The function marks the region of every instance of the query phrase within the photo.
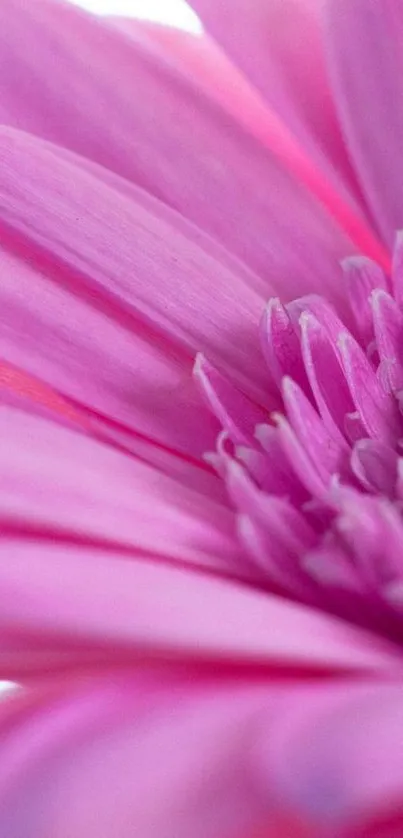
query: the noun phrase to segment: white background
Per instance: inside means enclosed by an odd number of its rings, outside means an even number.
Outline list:
[[[142,18],[167,24],[195,32],[200,31],[201,27],[197,17],[184,0],[70,0],[78,5],[94,13],[119,15]]]

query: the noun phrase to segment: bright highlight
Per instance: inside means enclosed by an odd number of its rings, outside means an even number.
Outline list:
[[[147,0],[147,3],[142,0],[70,0],[85,9],[96,14],[124,16],[150,20],[193,32],[200,32],[202,28],[198,18],[184,0]]]

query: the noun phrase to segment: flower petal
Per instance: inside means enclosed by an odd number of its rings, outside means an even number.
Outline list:
[[[346,288],[358,335],[366,347],[374,339],[374,330],[373,319],[370,301],[371,297],[371,292],[377,289],[387,290],[387,280],[383,272],[378,265],[365,257],[357,256],[344,260],[342,267],[346,282]]]
[[[0,814],[7,838],[16,838],[28,831],[33,838],[52,834],[53,838],[115,838],[132,838],[133,834],[149,838],[189,838],[214,838],[219,834],[230,838],[268,814],[270,804],[253,784],[247,789],[248,772],[241,763],[249,724],[256,727],[253,717],[262,699],[244,690],[218,689],[214,696],[209,682],[204,688],[176,675],[141,672],[132,675],[113,670],[97,677],[53,685],[31,697],[31,707],[10,707],[0,720],[4,753],[0,775]],[[43,805],[39,805],[39,785],[44,791]]]
[[[400,433],[400,422],[396,405],[392,395],[384,392],[368,359],[360,346],[348,332],[342,332],[339,337],[338,342],[339,355],[350,392],[360,417],[369,435],[378,438],[387,443],[396,443]]]
[[[82,546],[3,538],[0,547],[0,589],[2,604],[0,623],[3,638],[0,663],[2,677],[9,678],[29,667],[51,668],[65,663],[64,657],[68,652],[72,663],[88,662],[91,655],[106,662],[124,657],[131,662],[144,655],[162,658],[259,667],[303,673],[322,672],[401,672],[401,656],[393,645],[363,630],[261,591],[192,570],[174,567],[140,557],[130,562],[123,553]]]
[[[328,56],[336,105],[351,156],[366,199],[386,243],[391,247],[395,231],[403,225],[403,198],[397,173],[400,169],[401,149],[403,140],[402,83],[403,7],[399,0],[369,3],[365,0],[327,0],[328,32]]]
[[[401,726],[400,684],[343,682],[309,685],[294,682],[227,682],[189,670],[168,673],[162,669],[147,667],[130,674],[117,668],[65,682],[61,679],[23,693],[0,707],[2,758],[0,769],[0,813],[7,838],[18,838],[28,830],[32,838],[50,834],[56,838],[132,838],[133,833],[149,838],[218,838],[335,838],[339,836],[399,836],[399,832],[366,832],[358,828],[398,806],[401,795],[401,747],[395,730]]]
[[[266,102],[280,118],[317,166],[323,172],[340,194],[360,200],[355,176],[348,157],[330,93],[326,67],[322,28],[322,4],[316,0],[272,0],[268,3],[262,0],[191,0],[191,4],[200,16],[208,29],[245,73],[257,90],[262,93]]]
[[[8,441],[0,447],[0,469],[2,476],[0,492],[0,518],[3,529],[17,531],[24,536],[113,546],[126,550],[129,558],[147,552],[160,559],[203,567],[237,576],[240,553],[235,534],[234,516],[231,510],[196,489],[192,489],[135,459],[74,431],[4,406],[0,412],[0,436]],[[189,464],[188,469],[197,468]]]
[[[192,670],[181,674],[148,668],[132,674],[117,669],[103,672],[92,678],[77,678],[68,683],[52,682],[43,689],[31,690],[0,708],[0,727],[3,755],[0,771],[0,814],[6,838],[16,838],[27,832],[34,838],[50,834],[55,838],[132,838],[134,834],[147,838],[218,838],[312,838],[312,833],[299,830],[299,819],[283,805],[279,806],[270,777],[263,786],[254,765],[256,741],[261,734],[261,716],[270,707],[278,711],[284,690],[255,685],[218,682],[217,678],[202,678]]]
[[[346,467],[346,458],[348,451],[346,443],[340,438],[330,432],[326,425],[303,392],[290,377],[284,377],[282,391],[288,418],[301,446],[310,460],[321,481],[325,487],[330,485],[333,475],[344,471]]]
[[[324,277],[337,296],[339,290],[333,258],[349,255],[354,248],[319,204],[282,169],[266,149],[186,77],[131,38],[125,38],[113,27],[66,4],[40,0],[28,8],[22,0],[4,0],[0,9],[0,53],[4,95],[0,94],[0,114],[2,122],[22,128],[82,154],[145,188],[218,239],[267,280],[281,281],[284,294],[291,296],[320,284]],[[311,246],[312,239],[318,244],[315,254]]]
[[[207,402],[234,444],[239,445],[253,445],[255,428],[266,418],[265,413],[256,405],[250,402],[221,375],[219,371],[212,366],[207,359],[199,353],[196,358],[194,369],[194,374],[200,388]]]
[[[371,252],[374,258],[384,259],[384,255],[366,223],[361,219],[358,207],[353,208],[353,196],[357,191],[355,179],[348,161],[334,113],[326,120],[324,113],[329,111],[330,97],[322,75],[317,74],[315,80],[297,101],[293,92],[300,83],[307,66],[306,56],[302,56],[302,74],[300,67],[289,85],[286,77],[296,58],[295,44],[300,36],[290,31],[290,21],[302,14],[308,26],[302,26],[305,39],[313,7],[309,10],[300,2],[288,10],[287,4],[272,3],[264,11],[265,16],[274,15],[275,20],[268,24],[268,37],[272,50],[272,67],[263,80],[263,93],[271,94],[270,103],[258,92],[262,85],[255,80],[257,87],[253,86],[214,41],[205,34],[201,35],[133,19],[113,18],[114,24],[141,43],[146,44],[200,85],[203,90],[265,146],[317,196],[352,236],[359,251]],[[220,39],[245,69],[250,61],[250,52],[243,63],[229,41],[228,26],[226,21]],[[312,103],[318,115],[305,113],[312,94],[316,98],[322,85],[322,103]],[[254,10],[249,3],[243,22],[248,26]],[[262,66],[267,61],[268,51],[266,42],[261,57]],[[343,169],[343,178],[349,187],[347,194],[340,174],[335,173],[337,167]],[[277,55],[279,44],[290,53]],[[329,156],[337,158],[336,166],[329,161]],[[212,33],[217,34],[217,28],[211,20]],[[259,41],[261,25],[253,39]],[[357,194],[358,204],[362,205],[362,196]],[[305,145],[309,148],[311,157],[306,154]]]
[[[276,384],[280,387],[284,375],[290,376],[305,392],[309,392],[309,386],[302,357],[300,339],[295,326],[290,319],[287,311],[278,298],[271,298],[267,305],[262,318],[261,329],[262,348],[264,353],[266,362]]]
[[[372,293],[371,301],[377,349],[378,349],[382,373],[382,379],[387,385],[388,392],[400,392],[403,387],[403,376],[402,355],[401,351],[403,330],[403,319],[401,310],[392,297],[385,290],[378,289]]]
[[[364,439],[357,442],[353,449],[351,460],[351,464],[354,472],[366,489],[373,492],[384,494],[394,500],[396,492],[398,460],[398,456],[395,451],[377,440],[369,439]]]
[[[160,217],[157,202],[147,209],[80,169],[52,154],[35,139],[3,128],[0,155],[2,162],[0,178],[2,246],[0,261],[3,279],[0,290],[1,307],[5,314],[0,330],[0,353],[4,359],[38,377],[71,398],[128,427],[187,452],[199,454],[211,446],[218,427],[201,404],[190,374],[194,356],[200,348],[233,376],[235,382],[265,403],[267,388],[256,326],[261,312],[261,299],[242,280],[186,235],[182,223],[177,228],[174,213],[168,224],[165,207]],[[261,383],[251,389],[251,368]]]
[[[276,766],[278,782],[283,791],[283,799],[310,818],[322,824],[323,835],[344,836],[344,827],[351,821],[357,825],[357,830],[346,834],[361,836],[358,824],[394,805],[401,804],[403,785],[402,781],[403,757],[399,735],[403,722],[400,684],[387,683],[375,685],[363,684],[345,688],[312,692],[303,702],[303,708],[300,712],[290,696],[289,711],[285,697],[282,724],[271,731],[266,742],[261,742],[262,772],[270,771],[270,757],[277,756]],[[385,833],[385,838],[399,835],[399,831]],[[384,836],[382,831],[373,835]]]
[[[343,436],[345,415],[353,410],[354,406],[341,369],[334,343],[322,325],[309,311],[301,315],[300,320],[302,351],[309,382],[320,414],[329,433],[341,447],[345,447],[345,441]]]

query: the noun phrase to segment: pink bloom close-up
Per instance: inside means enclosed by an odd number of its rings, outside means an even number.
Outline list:
[[[0,1],[0,545],[0,678],[13,685],[0,694],[0,838],[403,838],[403,191],[399,170],[403,137],[403,3],[399,0],[191,0],[204,28],[200,34],[112,15],[99,18],[63,0]]]

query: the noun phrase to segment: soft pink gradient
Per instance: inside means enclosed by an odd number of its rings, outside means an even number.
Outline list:
[[[0,833],[7,838],[397,838],[403,833],[402,572],[401,364],[403,248],[394,231],[403,225],[398,161],[402,144],[400,62],[403,26],[397,0],[369,6],[364,0],[193,0],[210,34],[200,39],[151,25],[93,18],[61,0],[4,0],[0,5],[0,366],[1,678],[18,680],[21,688],[0,702]]]

